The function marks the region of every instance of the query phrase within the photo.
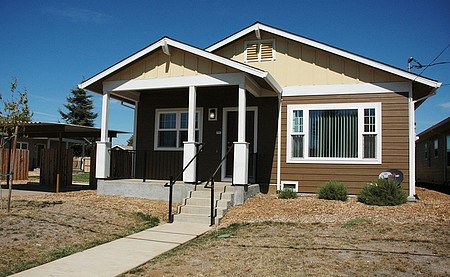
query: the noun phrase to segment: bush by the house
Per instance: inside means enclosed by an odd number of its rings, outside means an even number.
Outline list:
[[[347,188],[345,184],[341,182],[332,180],[333,181],[329,181],[320,187],[319,187],[318,191],[318,195],[319,199],[334,200],[346,201],[348,199],[348,195]]]
[[[292,189],[290,188],[285,188],[285,189],[279,192],[278,194],[278,198],[283,199],[294,199],[298,197],[297,193]]]
[[[400,205],[406,203],[407,199],[407,194],[397,182],[391,179],[379,179],[374,182],[367,184],[362,188],[361,192],[358,196],[358,201],[370,205],[387,206],[391,206]]]

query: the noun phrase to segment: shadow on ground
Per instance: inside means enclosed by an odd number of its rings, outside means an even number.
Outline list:
[[[55,192],[55,186],[45,185],[35,182],[29,182],[26,184],[14,184],[12,187],[13,190],[38,191],[45,192]],[[60,188],[60,192],[67,192],[74,191],[87,190],[94,189],[88,185],[90,184],[84,184],[76,183],[78,184],[74,184],[67,186],[65,186]],[[8,189],[8,186],[2,183],[1,188],[4,189]]]
[[[450,195],[450,185],[444,185],[425,183],[416,183],[416,186],[432,190]]]

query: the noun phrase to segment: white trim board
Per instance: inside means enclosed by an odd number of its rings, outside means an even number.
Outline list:
[[[409,92],[411,86],[411,82],[388,82],[384,83],[374,83],[352,84],[323,85],[290,86],[283,88],[283,96],[299,96],[322,95],[350,94],[373,93],[381,93],[404,92]]]
[[[167,47],[171,46],[193,54],[213,61],[238,70],[263,79],[277,92],[281,92],[281,87],[270,74],[270,73],[227,58],[217,55],[195,47],[173,40],[167,37],[165,37],[160,40],[134,54],[110,67],[95,75],[89,79],[81,83],[78,87],[83,89],[114,73],[142,57],[161,47]]]
[[[441,83],[406,71],[359,55],[334,47],[294,34],[257,22],[256,23],[224,39],[206,48],[206,51],[212,52],[256,30],[262,30],[300,43],[328,52],[351,60],[379,69],[394,74],[412,81],[421,83],[431,87],[437,88],[441,86]]]

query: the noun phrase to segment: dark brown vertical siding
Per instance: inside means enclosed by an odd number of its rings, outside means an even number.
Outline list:
[[[299,181],[299,190],[303,192],[316,192],[318,187],[325,182],[329,180],[338,180],[346,183],[349,189],[350,193],[358,193],[360,189],[364,184],[377,178],[379,173],[387,169],[400,169],[404,174],[404,180],[403,184],[404,188],[408,188],[409,163],[408,158],[409,154],[408,137],[408,101],[405,95],[394,93],[385,93],[381,94],[347,95],[325,96],[308,96],[284,97],[282,110],[281,151],[281,180]],[[381,102],[382,118],[382,164],[363,165],[355,164],[310,164],[286,163],[286,152],[287,118],[286,109],[287,105],[296,104],[320,104],[343,103],[362,103],[365,102]],[[276,158],[275,156],[272,168],[271,183],[276,185]]]
[[[183,151],[154,151],[155,110],[168,108],[187,109],[188,105],[188,89],[178,90],[150,91],[141,93],[141,100],[138,108],[137,151],[148,150],[149,154],[149,161],[154,162],[147,167],[148,178],[165,177],[168,170],[176,174],[182,169]],[[197,88],[197,107],[203,108],[203,141],[205,145],[204,149],[198,157],[198,179],[202,181],[207,180],[218,166],[222,156],[223,108],[238,107],[238,86],[228,86],[226,87],[205,87]],[[269,184],[277,128],[277,97],[266,97],[258,98],[247,92],[247,106],[258,107],[258,123],[257,176],[256,180],[260,183]],[[209,121],[207,113],[209,108],[217,108],[217,121]],[[138,165],[138,175],[142,173],[142,165]],[[219,171],[215,178],[219,181],[221,176]],[[158,159],[161,163],[155,163]]]

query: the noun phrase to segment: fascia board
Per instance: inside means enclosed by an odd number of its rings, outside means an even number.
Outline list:
[[[438,88],[439,84],[437,81],[426,78],[388,65],[368,58],[363,57],[341,49],[294,34],[265,25],[258,22],[258,23],[252,25],[207,48],[206,51],[211,52],[216,50],[240,38],[257,29],[258,29],[304,44],[336,55],[376,68],[410,80],[412,81],[421,83],[431,87]]]
[[[173,40],[166,37],[136,53],[123,60],[85,81],[80,84],[79,88],[83,89],[102,79],[140,58],[151,52],[164,45],[168,45],[191,53],[205,58],[236,69],[243,72],[253,75],[260,78],[266,79],[268,74],[267,72],[220,56],[192,46]]]

